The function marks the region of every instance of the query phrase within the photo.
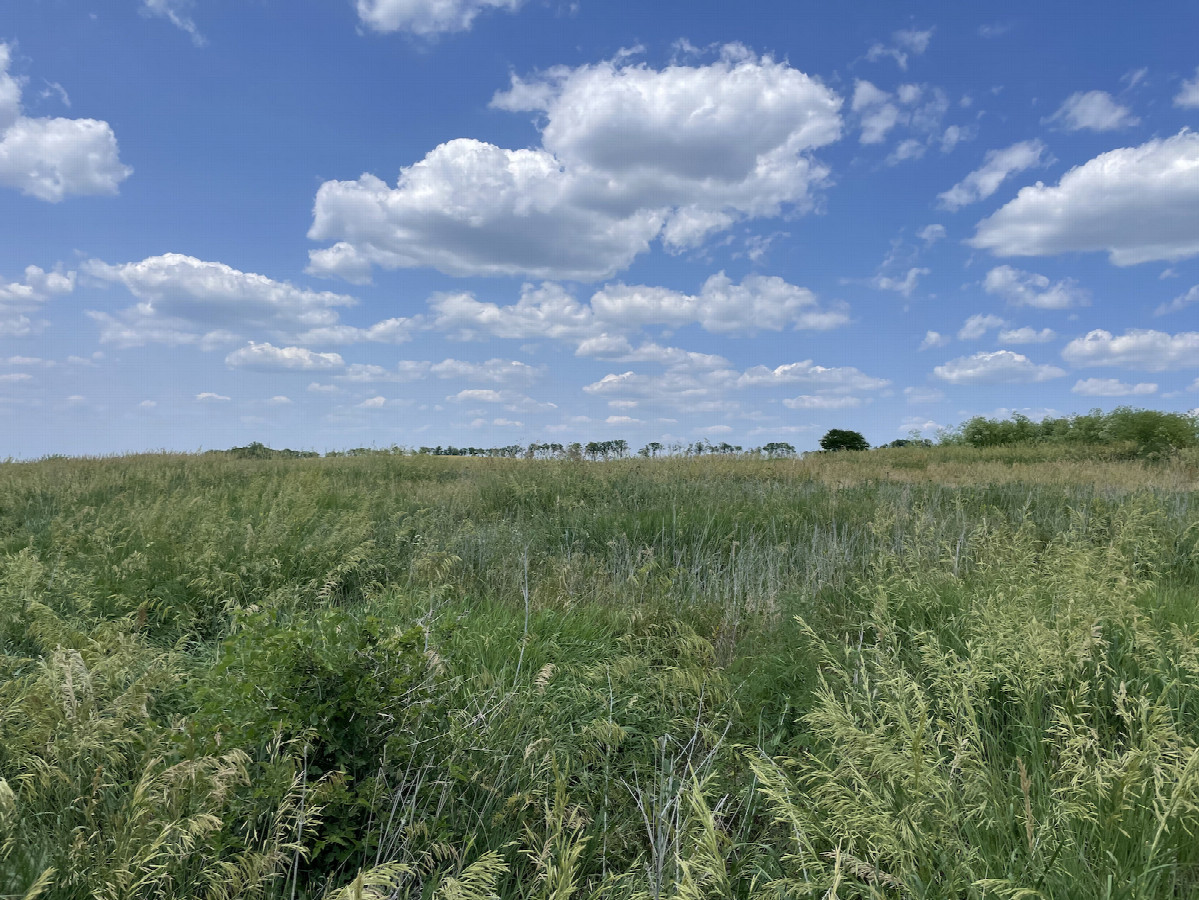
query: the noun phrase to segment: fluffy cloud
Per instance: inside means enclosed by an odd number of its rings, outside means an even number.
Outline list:
[[[1079,380],[1071,389],[1073,393],[1085,396],[1102,397],[1114,397],[1143,396],[1155,394],[1158,389],[1158,385],[1154,383],[1147,383],[1127,384],[1115,379],[1089,378],[1084,380]]]
[[[1174,105],[1183,108],[1199,108],[1199,68],[1197,68],[1195,77],[1191,80],[1183,81],[1179,92],[1174,99]]]
[[[243,272],[222,263],[205,261],[180,254],[172,253],[114,266],[94,259],[83,265],[84,274],[105,283],[121,285],[140,302],[119,312],[88,311],[88,315],[101,325],[101,341],[129,347],[153,343],[210,347],[239,342],[239,332],[247,329],[266,331],[278,338],[300,344],[335,345],[369,341],[395,344],[408,340],[421,321],[396,317],[362,329],[340,323],[338,308],[357,304],[354,297],[327,291],[311,291],[258,274]]]
[[[344,364],[342,357],[335,353],[317,353],[308,349],[299,347],[276,347],[268,343],[256,343],[251,341],[247,346],[231,353],[225,359],[226,365],[231,367],[266,372],[283,372],[288,371],[307,372],[342,368]]]
[[[52,296],[70,293],[75,287],[75,273],[47,272],[35,265],[26,267],[23,281],[6,284],[0,283],[0,337],[19,337],[31,334],[45,326],[44,322],[30,319],[28,314],[33,312]]]
[[[194,4],[191,0],[142,0],[142,10],[144,14],[167,19],[176,27],[189,34],[196,46],[202,46],[205,42],[190,14],[190,10]]]
[[[1154,260],[1176,261],[1199,254],[1199,135],[1184,130],[1174,137],[1106,152],[1066,173],[1057,186],[1034,185],[1023,188],[1016,198],[979,224],[970,245],[1003,256],[1044,256],[1072,252],[1106,251],[1112,263],[1121,267]]]
[[[502,404],[505,410],[512,412],[524,412],[552,410],[557,408],[556,404],[547,402],[541,402],[518,392],[507,390],[483,389],[465,389],[447,397],[449,401],[459,403],[473,403]]]
[[[223,402],[230,401],[231,397],[212,392],[201,392],[195,396],[195,400],[201,402]]]
[[[658,325],[677,327],[694,323],[712,333],[753,333],[759,331],[780,331],[789,327],[795,329],[826,330],[848,324],[849,317],[843,308],[827,310],[820,307],[811,291],[791,284],[776,276],[748,275],[737,285],[722,272],[708,278],[698,295],[690,295],[659,287],[612,285],[604,287],[591,298],[591,306],[597,318],[606,323],[626,323],[633,326]]]
[[[822,307],[811,292],[774,276],[749,275],[736,285],[722,272],[709,277],[696,295],[650,286],[608,285],[596,292],[587,304],[581,303],[558,284],[525,285],[517,303],[506,306],[480,301],[469,294],[443,294],[432,297],[433,328],[463,339],[478,340],[493,338],[598,341],[610,335],[633,333],[651,325],[675,328],[695,324],[712,333],[739,334],[790,329],[825,330],[848,324],[849,317],[844,305]]]
[[[421,380],[427,377],[431,364],[424,361],[399,361],[393,370],[382,366],[370,364],[351,364],[343,374],[335,376],[335,380],[351,383],[404,383]],[[323,390],[337,390],[336,386],[327,386]]]
[[[963,180],[938,196],[942,207],[949,210],[957,210],[964,206],[990,197],[1006,179],[1012,175],[1043,164],[1046,151],[1044,144],[1037,139],[1018,143],[1006,148],[987,152],[982,166],[968,174]]]
[[[469,30],[476,16],[488,10],[516,11],[523,0],[356,0],[357,12],[362,23],[373,30],[383,33],[403,31],[426,37],[443,33]]]
[[[517,303],[505,306],[477,300],[469,293],[435,295],[430,301],[434,329],[464,340],[485,340],[491,338],[526,339],[546,338],[553,339],[583,339],[595,336],[598,330],[592,308],[578,301],[559,285],[551,283],[538,285],[525,284]]]
[[[969,385],[996,384],[1038,383],[1066,375],[1065,371],[1055,366],[1034,364],[1027,356],[1005,350],[990,352],[980,352],[968,357],[957,358],[935,368],[934,376],[951,384],[965,384]]]
[[[1148,371],[1163,371],[1199,366],[1199,332],[1185,332],[1174,335],[1154,330],[1132,329],[1117,337],[1109,331],[1096,328],[1083,337],[1072,340],[1062,351],[1063,358],[1074,366],[1117,366]]]
[[[343,324],[313,328],[296,334],[296,339],[299,343],[318,345],[341,345],[366,342],[397,344],[411,340],[414,332],[424,324],[420,317],[401,317],[384,320],[368,327],[360,327]]]
[[[828,172],[808,152],[839,139],[841,98],[801,71],[732,46],[716,62],[701,66],[674,65],[658,70],[621,60],[574,68],[556,67],[527,80],[514,76],[510,89],[493,98],[495,108],[539,113],[542,147],[513,151],[465,137],[440,145],[418,162],[403,169],[394,188],[370,174],[353,181],[328,181],[318,189],[310,238],[335,244],[311,253],[312,272],[364,281],[373,265],[388,268],[430,266],[452,275],[514,275],[594,281],[624,269],[658,237],[671,251],[697,246],[708,236],[744,219],[808,210],[813,202],[812,191],[824,183]]]
[[[10,73],[11,47],[0,42],[0,185],[17,189],[26,195],[50,202],[58,202],[70,195],[115,195],[119,184],[133,172],[120,162],[117,141],[109,123],[92,119],[36,118],[24,116],[21,104],[21,82]]]
[[[662,365],[674,371],[709,372],[729,370],[731,365],[727,359],[718,355],[689,351],[676,347],[663,346],[652,342],[643,344],[634,349],[625,337],[604,336],[581,342],[576,352],[576,356],[601,358],[617,362],[649,362]]]
[[[958,332],[957,336],[959,340],[975,340],[985,335],[987,331],[1002,327],[1006,324],[1005,320],[991,314],[977,314],[968,318]]]
[[[857,80],[851,104],[852,111],[859,114],[861,131],[859,139],[862,144],[874,144],[883,142],[891,128],[897,124],[899,119],[899,109],[891,102],[891,95],[865,80]]]
[[[1056,334],[1052,329],[1044,328],[1039,331],[1031,327],[1024,327],[1000,331],[998,337],[999,342],[1005,344],[1045,343],[1056,338]]]
[[[652,375],[631,371],[609,374],[583,388],[586,393],[628,406],[633,401],[665,404],[687,413],[701,412],[735,414],[741,410],[740,404],[730,399],[730,394],[737,390],[799,386],[807,392],[789,402],[792,408],[842,408],[859,405],[863,400],[854,394],[879,390],[889,385],[890,381],[871,377],[852,367],[830,368],[816,365],[810,360],[775,367],[757,366],[739,373],[722,357],[652,346],[630,358],[652,360],[665,366],[665,372]]]
[[[765,366],[756,366],[745,371],[737,380],[737,387],[768,387],[786,385],[799,385],[824,392],[844,393],[854,391],[870,391],[882,389],[891,383],[887,380],[869,376],[854,367],[826,367],[815,365],[810,359],[800,362],[782,365],[772,369]]]
[[[1087,92],[1076,92],[1070,96],[1047,122],[1057,123],[1067,130],[1072,131],[1084,130],[1101,131],[1119,130],[1139,124],[1139,119],[1133,115],[1129,108],[1120,104],[1109,94],[1103,91],[1094,90]]]
[[[918,348],[919,351],[945,346],[951,342],[952,338],[930,329],[926,334]]]
[[[544,377],[545,367],[531,366],[521,361],[495,358],[478,363],[447,358],[441,362],[430,365],[429,370],[432,375],[438,378],[499,383],[530,383]]]
[[[670,367],[663,374],[648,375],[631,371],[609,374],[583,388],[584,392],[600,397],[636,399],[666,404],[694,412],[703,410],[714,411],[726,409],[724,404],[717,402],[735,383],[737,373],[729,369],[720,369],[706,372],[692,371],[677,367]]]
[[[1064,309],[1089,305],[1089,294],[1072,279],[1065,279],[1053,282],[1046,276],[1017,269],[1007,265],[1003,265],[990,270],[984,278],[983,287],[987,293],[1001,297],[1013,306],[1023,306],[1044,309]]]

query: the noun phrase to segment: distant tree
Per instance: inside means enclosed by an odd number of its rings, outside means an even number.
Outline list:
[[[638,455],[644,457],[657,457],[663,450],[663,445],[659,442],[654,441],[647,444],[638,451]]]
[[[769,458],[786,457],[793,457],[796,453],[794,446],[789,443],[783,442],[772,442],[763,446],[762,450]]]
[[[840,429],[830,429],[819,441],[821,448],[826,451],[859,451],[868,450],[870,446],[862,434],[855,431]]]

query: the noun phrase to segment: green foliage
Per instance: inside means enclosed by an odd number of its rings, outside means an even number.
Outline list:
[[[991,447],[1042,444],[1101,446],[1126,449],[1130,454],[1147,457],[1159,457],[1181,449],[1199,446],[1199,418],[1186,414],[1121,407],[1105,413],[1097,409],[1088,414],[1045,419],[1037,423],[1018,412],[1006,420],[977,417],[970,419],[954,433],[945,436],[945,443],[960,443],[975,447]]]
[[[860,451],[869,449],[869,444],[860,432],[842,429],[830,429],[820,440],[820,447],[826,451]]]
[[[218,454],[0,464],[0,896],[66,898],[520,898],[978,898],[1018,897],[1189,898],[1199,895],[1199,505],[1199,456],[1185,447],[1149,461],[1138,455],[1136,432],[1110,430],[1122,443],[911,446],[795,458],[784,444],[754,455],[705,443],[583,465],[586,447],[539,446],[528,459],[373,450],[322,460]]]
[[[233,634],[222,643],[216,664],[198,679],[196,693],[199,708],[191,723],[199,745],[240,748],[261,764],[260,778],[278,777],[278,767],[270,766],[275,749],[282,744],[299,756],[305,782],[326,782],[317,794],[323,809],[321,827],[310,830],[311,864],[317,872],[335,871],[363,852],[362,838],[372,815],[377,814],[375,777],[383,759],[404,759],[413,752],[414,726],[440,714],[429,682],[421,628],[399,628],[363,611],[352,613],[337,608],[319,609],[301,618],[270,610],[238,615]],[[288,782],[295,776],[293,764],[283,773]]]
[[[209,451],[215,453],[220,453],[236,459],[256,459],[260,460],[273,459],[298,459],[319,457],[320,454],[314,451],[299,451],[288,449],[279,450],[270,448],[259,442],[253,442],[244,447],[235,447],[225,451]]]

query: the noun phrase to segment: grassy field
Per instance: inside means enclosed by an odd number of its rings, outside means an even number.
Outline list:
[[[1199,898],[1199,457],[1194,450],[1147,462],[1079,447],[951,447],[827,454],[804,459],[676,458],[601,463],[386,455],[265,461],[166,455],[0,464],[0,898],[540,898]]]

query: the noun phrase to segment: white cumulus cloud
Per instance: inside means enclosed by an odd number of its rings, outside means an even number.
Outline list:
[[[996,192],[1002,183],[1012,175],[1042,164],[1046,153],[1045,145],[1040,140],[1030,140],[1017,143],[1006,148],[986,152],[982,166],[968,174],[963,180],[938,196],[942,207],[952,211],[987,198]]]
[[[11,74],[11,46],[0,42],[0,185],[16,189],[29,196],[51,202],[58,202],[69,196],[86,195],[115,195],[121,183],[132,173],[132,169],[120,162],[117,140],[109,124],[95,119],[37,118],[24,116],[21,104],[21,81]]]
[[[512,412],[519,412],[542,411],[556,409],[556,404],[548,402],[541,402],[521,393],[510,390],[480,389],[465,389],[445,398],[449,401],[459,403],[475,403],[502,404],[505,410]]]
[[[543,377],[547,371],[541,366],[533,366],[517,360],[494,358],[481,362],[471,362],[448,358],[438,363],[432,364],[429,368],[430,373],[438,378],[499,383],[530,383]]]
[[[1056,338],[1056,334],[1052,329],[1044,328],[1039,331],[1028,326],[1018,328],[1001,330],[998,335],[999,342],[1003,344],[1014,344],[1043,343],[1051,341]]]
[[[840,98],[821,83],[786,64],[730,46],[718,60],[707,65],[652,68],[622,59],[574,68],[556,67],[526,79],[513,75],[511,87],[493,98],[496,109],[538,112],[542,146],[513,151],[466,137],[447,142],[403,170],[394,188],[369,173],[354,181],[328,181],[318,190],[310,239],[335,243],[311,254],[311,272],[365,281],[372,268],[431,267],[452,275],[512,275],[592,281],[614,275],[659,237],[669,250],[697,247],[708,236],[745,219],[806,211],[813,203],[813,191],[826,182],[827,172],[809,153],[840,138]]]
[[[427,37],[443,33],[469,30],[478,14],[488,10],[515,11],[521,6],[522,0],[357,0],[356,9],[362,23],[376,32],[388,33],[401,31]]]
[[[1065,371],[1052,365],[1037,365],[1024,355],[1005,350],[989,352],[982,352],[952,360],[934,369],[934,376],[949,383],[970,385],[991,384],[1039,383],[1066,375]]]
[[[969,317],[958,331],[957,336],[959,340],[975,340],[982,337],[990,330],[1000,328],[1006,325],[1005,320],[992,314],[976,314]]]
[[[953,340],[950,337],[933,330],[928,330],[918,348],[919,351],[945,346]]]
[[[660,287],[608,285],[592,296],[591,306],[597,318],[606,323],[623,323],[634,326],[657,325],[676,327],[694,323],[712,333],[748,333],[794,329],[826,330],[847,324],[850,318],[843,308],[822,309],[811,291],[791,284],[776,276],[748,275],[737,285],[722,272],[707,279],[698,295],[690,295]]]
[[[1125,266],[1152,261],[1176,261],[1199,254],[1199,135],[1185,130],[1170,138],[1150,141],[1139,146],[1108,151],[1067,172],[1055,187],[1039,183],[1022,189],[1015,199],[978,224],[975,236],[967,243],[1000,256],[1049,256],[1063,253],[1105,251],[1114,265]]]
[[[1046,309],[1065,309],[1088,305],[1090,301],[1089,294],[1072,279],[1064,279],[1053,282],[1046,276],[1017,269],[1007,265],[992,268],[984,278],[983,287],[987,293],[1003,298],[1009,305]]]
[[[712,413],[741,414],[742,405],[731,396],[735,391],[799,386],[806,393],[792,400],[792,404],[807,404],[801,408],[838,408],[858,405],[863,399],[854,395],[881,390],[891,384],[887,380],[872,377],[853,367],[822,367],[809,360],[774,367],[756,366],[740,373],[721,357],[650,345],[629,354],[625,359],[658,363],[665,367],[665,371],[653,374],[631,371],[611,373],[584,387],[585,393],[629,406],[634,402],[662,404],[685,414]]]
[[[37,266],[31,265],[26,268],[23,281],[5,284],[0,282],[0,337],[22,337],[40,330],[46,323],[40,320],[31,319],[28,314],[35,312],[45,302],[54,296],[69,293],[74,290],[76,279],[75,272],[46,271]]]
[[[1195,78],[1183,81],[1179,92],[1174,98],[1174,105],[1183,108],[1199,108],[1199,68],[1197,68]]]
[[[800,385],[825,392],[873,391],[886,387],[891,383],[887,380],[867,375],[854,367],[825,367],[814,364],[811,359],[795,363],[786,364],[773,368],[758,366],[746,370],[737,380],[737,387],[768,387],[784,385]]]
[[[268,372],[282,372],[287,371],[308,372],[322,370],[339,369],[344,366],[344,361],[338,353],[318,353],[303,347],[276,347],[269,343],[258,343],[251,341],[247,346],[233,352],[226,356],[225,363],[232,368],[236,368]]]
[[[1046,121],[1059,124],[1068,131],[1090,130],[1102,132],[1121,129],[1137,125],[1140,120],[1134,116],[1129,108],[1119,103],[1107,92],[1096,90],[1085,92],[1076,92],[1066,99],[1056,113]]]
[[[1069,342],[1062,352],[1062,357],[1073,366],[1116,366],[1147,371],[1163,371],[1199,367],[1199,332],[1186,332],[1173,335],[1155,330],[1132,329],[1117,337],[1104,329],[1097,329]]]
[[[694,323],[709,332],[723,334],[750,334],[761,331],[802,330],[829,330],[849,323],[849,314],[844,304],[821,305],[810,291],[774,276],[748,275],[738,285],[721,272],[709,277],[695,295],[655,286],[611,284],[596,291],[588,303],[579,302],[558,283],[526,284],[517,303],[504,306],[480,300],[467,293],[435,295],[430,301],[433,328],[461,339],[480,340],[491,338],[598,341],[637,332],[647,326],[682,327]]]
[[[427,377],[431,364],[424,361],[399,361],[394,368],[390,369],[375,364],[351,364],[343,374],[334,376],[337,381],[362,384],[371,383],[406,383],[421,380]],[[336,386],[330,386],[325,390],[337,390]]]
[[[341,323],[338,309],[355,305],[357,299],[341,293],[308,290],[258,274],[244,272],[220,262],[207,261],[176,253],[169,253],[115,266],[93,259],[81,267],[86,275],[105,283],[123,286],[139,303],[115,312],[90,310],[87,314],[101,325],[101,341],[127,347],[155,343],[209,347],[240,342],[239,333],[245,330],[264,331],[279,339],[301,344],[336,345],[369,341],[395,344],[409,340],[420,321],[396,317],[362,329]]]
[[[1089,378],[1084,380],[1080,380],[1072,387],[1072,392],[1083,396],[1110,397],[1145,396],[1155,394],[1158,389],[1157,383],[1147,383],[1127,384],[1115,379]]]

